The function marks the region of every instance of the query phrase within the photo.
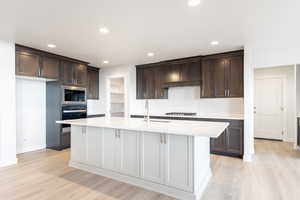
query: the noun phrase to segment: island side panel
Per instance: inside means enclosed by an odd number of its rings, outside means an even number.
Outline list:
[[[212,175],[212,173],[210,165],[210,138],[207,137],[197,136],[195,137],[194,138],[194,187],[194,192],[197,197],[197,199],[200,199],[207,186]]]

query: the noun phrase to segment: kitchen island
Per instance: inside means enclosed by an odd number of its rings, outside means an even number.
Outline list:
[[[188,200],[193,200],[200,199],[211,177],[209,139],[217,137],[228,127],[229,123],[217,122],[193,121],[163,120],[151,120],[147,122],[142,119],[124,118],[94,118],[60,121],[56,123],[71,124],[71,156],[69,164],[72,167],[114,179],[171,196],[179,199]]]

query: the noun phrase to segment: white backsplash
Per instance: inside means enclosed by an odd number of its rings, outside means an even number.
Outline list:
[[[195,112],[199,114],[203,114],[207,113],[212,114],[218,113],[219,114],[243,114],[243,98],[236,98],[224,99],[226,98],[218,99],[200,99],[200,86],[194,86],[192,87],[177,87],[169,89],[169,98],[165,100],[150,100],[150,114],[162,114],[168,112]],[[135,104],[131,106],[131,113],[135,114],[136,113],[138,114],[143,113],[145,100],[135,100],[131,103]]]

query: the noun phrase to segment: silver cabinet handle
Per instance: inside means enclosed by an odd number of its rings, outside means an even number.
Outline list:
[[[86,110],[64,110],[63,113],[78,113],[81,112],[79,113],[88,112]]]
[[[160,135],[160,143],[163,144],[163,137],[164,136]]]

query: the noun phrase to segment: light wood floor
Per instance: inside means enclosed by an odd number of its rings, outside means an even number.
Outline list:
[[[11,200],[63,200],[67,199],[78,200],[125,200],[172,200],[173,198],[126,184],[106,178],[78,170],[74,169],[68,167],[69,152],[68,150],[60,152],[49,150],[40,151],[23,154],[19,156],[19,164],[14,166],[0,169],[0,199]],[[254,162],[250,163],[245,163],[238,159],[212,155],[212,162],[213,176],[203,198],[205,200],[295,200],[300,200],[300,151],[293,150],[292,145],[288,143],[259,140],[255,141],[256,156]]]

